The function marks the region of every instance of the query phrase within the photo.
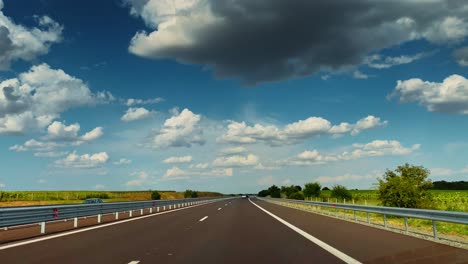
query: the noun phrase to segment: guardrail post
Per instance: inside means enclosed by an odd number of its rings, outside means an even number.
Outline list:
[[[405,231],[407,234],[408,232],[409,229],[408,228],[408,219],[405,215],[404,219]]]
[[[387,228],[387,223],[386,214],[383,215],[384,227]]]
[[[171,210],[171,205],[169,205],[169,210]]]
[[[434,220],[432,220],[433,234],[434,239],[435,241],[438,237],[437,230],[436,221]]]
[[[118,220],[119,218],[119,214],[117,211],[115,214],[115,220]]]
[[[130,210],[129,213],[129,217],[132,217],[132,211],[134,210]]]
[[[40,225],[40,230],[41,234],[44,234],[46,231],[45,232],[46,228],[46,223],[45,222],[41,222]]]
[[[98,215],[98,223],[101,223],[101,216],[103,215],[99,214]]]
[[[166,210],[166,206],[163,206],[163,210],[165,211]]]
[[[151,206],[150,211],[149,213],[152,214],[152,212],[153,208]]]
[[[143,209],[140,209],[140,215],[143,215]]]
[[[157,210],[158,213],[160,209],[158,205]]]
[[[77,228],[78,226],[78,219],[76,216],[74,219],[74,228]]]

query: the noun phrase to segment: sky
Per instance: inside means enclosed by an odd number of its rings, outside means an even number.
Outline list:
[[[272,185],[297,185],[317,181],[328,187],[340,184],[349,188],[372,189],[386,170],[408,163],[429,168],[431,180],[468,180],[468,2],[460,0],[360,0],[350,1],[328,0],[307,1],[257,0],[106,0],[99,1],[23,0],[0,0],[0,190],[182,190],[189,189],[230,193],[255,193]]]

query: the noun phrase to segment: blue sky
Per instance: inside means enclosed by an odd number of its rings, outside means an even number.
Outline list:
[[[451,1],[356,1],[344,4],[340,1],[300,1],[294,5],[287,5],[282,1],[260,1],[255,5],[246,0],[227,1],[197,0],[149,0],[63,1],[0,0],[0,190],[105,190],[190,189],[220,191],[227,193],[255,192],[272,184],[283,185],[319,181],[324,186],[342,184],[350,188],[371,189],[384,171],[406,162],[430,168],[432,180],[466,180],[468,176],[468,121],[468,83],[466,79],[468,62],[468,4]]]

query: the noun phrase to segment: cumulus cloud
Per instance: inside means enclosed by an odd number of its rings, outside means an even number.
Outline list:
[[[199,163],[197,164],[193,164],[189,166],[189,168],[194,169],[206,169],[210,167],[210,164],[208,163]]]
[[[131,160],[124,158],[122,158],[117,161],[113,162],[113,164],[118,166],[127,165],[132,163],[132,160]]]
[[[256,156],[252,154],[248,154],[247,156],[235,155],[223,157],[219,157],[215,159],[212,163],[212,166],[217,167],[237,167],[254,166],[258,164],[260,159]]]
[[[379,69],[384,69],[392,67],[399,65],[412,63],[412,62],[423,58],[429,55],[426,53],[418,53],[414,55],[403,55],[395,57],[388,56],[384,56],[380,54],[375,54],[368,56],[364,59],[364,63],[368,66],[372,68]]]
[[[230,155],[241,154],[247,152],[247,149],[241,146],[237,147],[229,148],[226,148],[220,151],[224,155]]]
[[[354,144],[347,150],[340,153],[327,154],[323,154],[316,150],[309,151],[309,150],[300,153],[295,157],[279,163],[282,164],[303,166],[323,164],[330,162],[360,159],[360,158],[376,156],[385,156],[392,155],[390,156],[407,155],[412,153],[420,148],[420,144],[415,144],[409,147],[404,147],[399,141],[393,140],[375,140],[365,144]]]
[[[163,162],[168,164],[175,163],[188,163],[192,162],[192,156],[180,156],[178,157],[170,157],[164,160]]]
[[[380,174],[374,173],[376,174],[360,175],[348,174],[337,176],[320,176],[315,180],[323,184],[338,183],[350,181],[369,180],[376,180],[379,175]]]
[[[462,76],[454,74],[444,79],[445,80],[441,83],[425,81],[415,78],[403,81],[399,80],[395,89],[389,98],[399,97],[399,101],[403,103],[413,102],[417,102],[431,112],[439,112],[457,114],[468,114],[468,80]]]
[[[367,79],[370,77],[366,74],[361,72],[362,71],[357,70],[353,72],[353,77],[356,79]]]
[[[151,114],[151,112],[146,109],[142,107],[137,107],[139,108],[128,108],[126,112],[121,118],[122,121],[127,122],[139,120],[144,119],[150,116]]]
[[[22,25],[15,24],[12,19],[6,16],[3,12],[3,1],[0,0],[0,71],[8,68],[13,61],[20,60],[31,61],[40,55],[47,54],[51,45],[60,42],[62,38],[62,33],[63,27],[48,16],[36,17],[35,18],[38,27],[29,28]]]
[[[265,125],[257,124],[250,126],[243,122],[230,121],[226,132],[216,140],[221,143],[244,144],[251,144],[261,141],[273,146],[298,143],[302,140],[316,136],[325,135],[330,135],[334,137],[340,136],[349,133],[352,135],[356,135],[365,130],[375,128],[380,126],[384,126],[389,122],[383,121],[377,117],[371,115],[359,120],[354,124],[344,122],[337,125],[332,125],[330,121],[320,117],[311,117],[287,125],[282,129],[272,125]]]
[[[233,174],[233,169],[231,168],[213,169],[209,171],[196,171],[184,170],[174,166],[166,171],[165,176],[164,174],[163,179],[170,180],[188,179],[192,176],[211,177],[231,177]]]
[[[111,100],[110,93],[104,92],[93,94],[87,86],[82,80],[69,75],[60,69],[52,69],[46,64],[41,64],[32,67],[28,72],[22,73],[16,78],[5,80],[0,83],[0,134],[22,134],[31,130],[41,129],[47,126],[63,112],[71,108],[86,106],[108,101]]]
[[[160,97],[156,97],[158,98],[144,99],[138,99],[130,98],[126,100],[125,101],[125,105],[131,107],[129,106],[141,105],[154,104],[159,103],[164,101],[164,99]]]
[[[135,179],[128,181],[124,184],[127,187],[139,187],[143,185],[147,182],[149,178],[149,174],[148,173],[144,171],[139,171],[141,172],[135,172],[130,175],[136,178]]]
[[[468,66],[468,46],[460,48],[456,50],[455,50],[453,54],[458,64],[462,66]]]
[[[104,166],[107,162],[109,158],[108,154],[106,152],[102,152],[93,154],[87,154],[79,155],[73,152],[63,159],[57,160],[55,162],[55,166],[61,168],[68,168],[85,169],[96,168]]]
[[[179,113],[177,112],[170,118],[165,121],[162,128],[157,132],[155,134],[152,139],[153,146],[158,148],[175,147],[190,147],[194,144],[203,145],[205,141],[202,136],[203,132],[202,128],[198,125],[201,119],[201,116],[194,113],[187,109],[185,109]]]
[[[468,4],[464,1],[443,0],[439,1],[409,1],[405,0],[385,1],[358,0],[354,1],[327,0],[309,1],[297,1],[293,4],[280,0],[261,0],[253,2],[249,0],[193,0],[189,1],[177,0],[124,0],[130,7],[131,14],[142,19],[150,31],[137,31],[130,42],[129,51],[138,56],[155,59],[171,58],[183,63],[206,65],[220,78],[238,78],[249,84],[287,79],[308,75],[322,71],[331,71],[344,69],[365,63],[365,59],[371,53],[410,41],[423,39],[438,45],[457,43],[462,41],[468,34]],[[389,61],[393,64],[404,62],[407,57]]]
[[[68,154],[68,152],[60,152],[50,151],[48,152],[38,152],[34,153],[34,156],[37,157],[51,158],[55,158],[64,156]]]

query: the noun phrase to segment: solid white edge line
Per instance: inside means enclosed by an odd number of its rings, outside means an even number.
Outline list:
[[[139,261],[132,261],[127,264],[137,264],[141,262]]]
[[[207,219],[209,217],[207,216],[203,217],[203,218],[199,220],[201,222]]]
[[[218,201],[210,201],[208,202],[199,204],[188,207],[166,211],[158,213],[147,215],[142,216],[134,217],[130,219],[121,220],[121,221],[104,224],[99,225],[81,229],[44,237],[42,237],[25,241],[9,244],[0,247],[0,251],[3,250],[24,245],[30,244],[38,242],[56,238],[71,235],[78,233],[85,232],[91,230],[102,228],[110,226],[124,223],[138,220],[146,218],[174,212],[178,211],[192,208],[205,205],[216,202]]]
[[[346,263],[353,264],[362,264],[359,261],[349,256],[335,248],[320,240],[311,235],[299,228],[293,225],[263,208],[250,200],[250,197],[249,199],[250,203],[251,203],[260,209],[280,222],[301,235],[320,247],[333,255]]]

